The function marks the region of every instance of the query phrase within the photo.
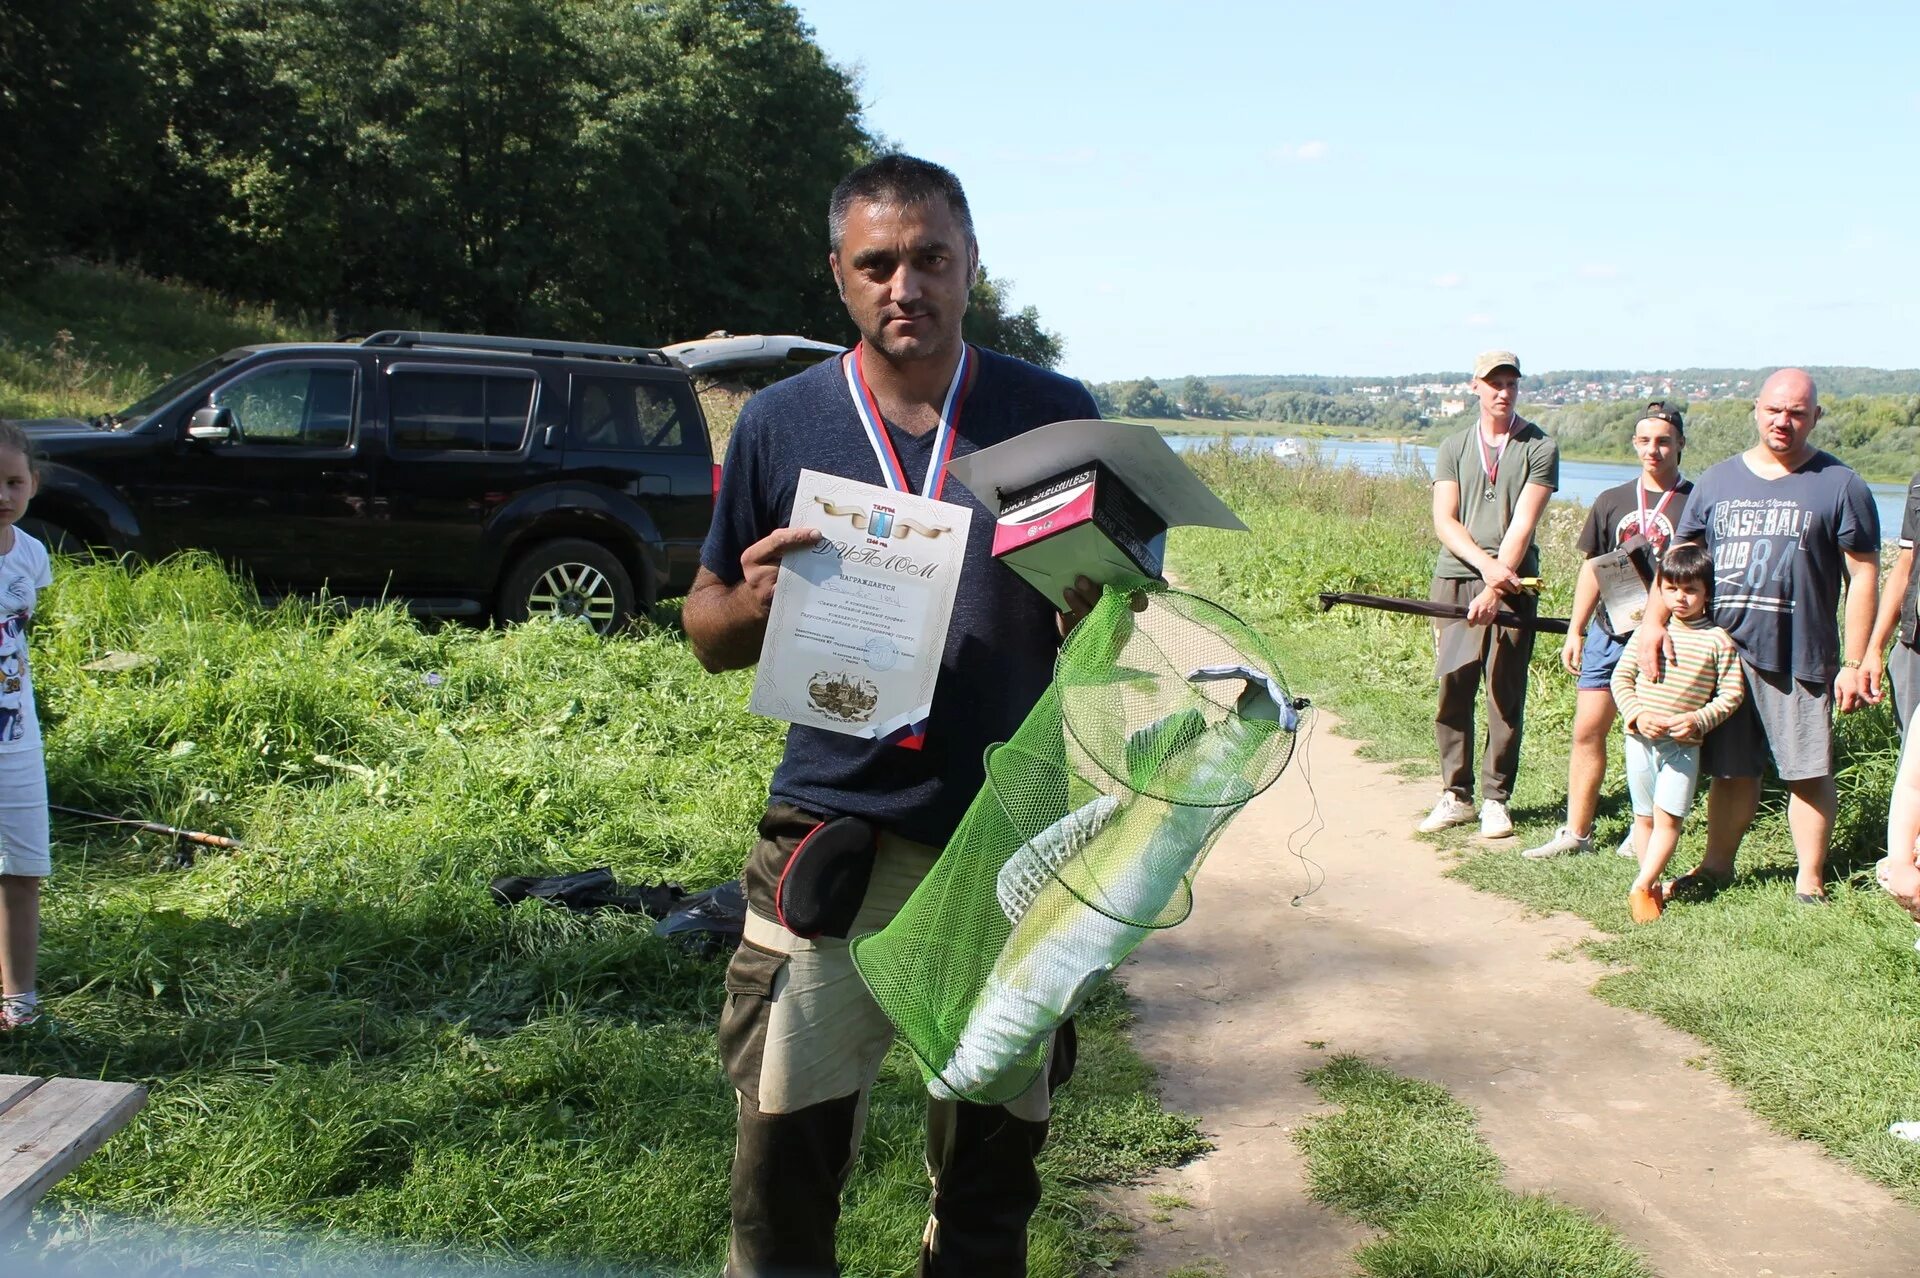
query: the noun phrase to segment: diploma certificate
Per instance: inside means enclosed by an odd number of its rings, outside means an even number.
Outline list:
[[[799,475],[789,526],[819,528],[821,541],[788,554],[782,561],[749,708],[756,714],[857,737],[886,740],[912,735],[928,718],[966,551],[971,509],[805,469]]]

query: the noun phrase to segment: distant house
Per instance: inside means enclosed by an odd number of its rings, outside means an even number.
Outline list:
[[[1454,398],[1448,398],[1441,401],[1438,410],[1439,417],[1452,417],[1464,413],[1468,406],[1466,400]]]

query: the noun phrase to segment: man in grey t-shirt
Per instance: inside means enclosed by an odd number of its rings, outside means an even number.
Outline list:
[[[1528,668],[1535,632],[1491,623],[1502,608],[1528,619],[1536,614],[1536,598],[1521,582],[1539,571],[1533,532],[1558,481],[1558,447],[1538,427],[1517,415],[1519,361],[1511,351],[1488,351],[1477,357],[1471,383],[1482,407],[1476,423],[1437,449],[1432,498],[1433,527],[1441,545],[1430,598],[1466,609],[1465,621],[1438,623],[1436,675],[1439,693],[1435,722],[1443,791],[1419,829],[1429,833],[1473,820],[1475,713],[1480,683],[1487,684],[1487,735],[1481,769],[1480,831],[1487,837],[1508,837],[1514,830],[1506,807],[1517,773]]]
[[[1744,667],[1749,699],[1703,743],[1701,767],[1711,775],[1707,848],[1698,869],[1669,886],[1662,895],[1729,882],[1739,844],[1757,811],[1762,774],[1769,761],[1789,791],[1788,815],[1797,859],[1796,897],[1808,905],[1824,901],[1823,877],[1836,804],[1831,711],[1851,712],[1866,703],[1871,690],[1860,669],[1875,615],[1880,529],[1871,491],[1854,471],[1807,441],[1821,414],[1813,379],[1801,369],[1782,369],[1767,379],[1754,406],[1758,443],[1700,474],[1674,538],[1704,543],[1715,558],[1713,618],[1732,635]],[[1652,598],[1636,644],[1644,677],[1655,678],[1668,649],[1665,600]],[[1844,644],[1836,619],[1843,582],[1847,592]]]

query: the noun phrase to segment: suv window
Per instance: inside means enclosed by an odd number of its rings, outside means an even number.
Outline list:
[[[278,365],[241,377],[215,391],[208,402],[231,411],[239,444],[325,449],[347,448],[351,438],[357,373],[351,365]]]
[[[396,452],[516,453],[524,446],[531,418],[535,384],[532,374],[514,371],[474,372],[394,367],[389,380],[390,442]]]
[[[568,442],[572,448],[613,451],[683,450],[688,437],[684,408],[672,384],[634,379],[575,375],[572,380],[573,392]]]

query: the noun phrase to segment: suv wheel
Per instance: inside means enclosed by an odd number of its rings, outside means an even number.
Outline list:
[[[18,526],[44,544],[49,553],[57,555],[78,555],[83,553],[85,548],[81,541],[61,526],[29,515],[20,520]]]
[[[542,543],[517,560],[502,578],[498,612],[504,621],[523,621],[535,616],[583,620],[601,634],[609,634],[632,615],[636,603],[631,577],[615,555],[605,547],[585,539],[565,538]]]

